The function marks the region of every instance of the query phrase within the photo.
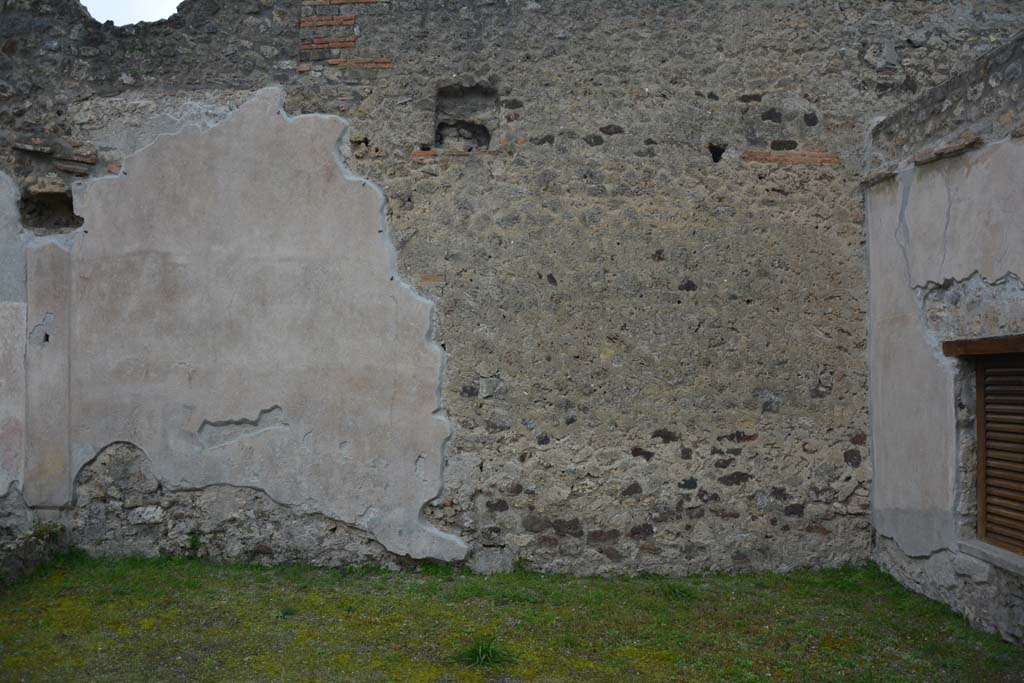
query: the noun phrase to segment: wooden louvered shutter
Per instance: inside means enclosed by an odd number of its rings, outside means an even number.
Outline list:
[[[978,502],[978,538],[986,542],[1019,553],[1024,553],[1024,354],[979,356],[977,360]]]

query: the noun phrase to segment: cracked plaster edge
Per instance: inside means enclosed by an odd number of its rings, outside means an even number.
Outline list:
[[[259,100],[273,98],[273,106],[267,106],[267,114],[281,116],[289,124],[305,119],[321,119],[341,122],[341,132],[330,151],[344,180],[358,183],[373,190],[378,197],[378,233],[385,242],[387,254],[387,276],[413,298],[426,305],[428,313],[428,323],[424,338],[428,348],[437,352],[440,359],[438,378],[434,391],[435,403],[431,416],[445,425],[447,432],[440,449],[439,487],[418,509],[416,519],[419,533],[432,537],[438,544],[452,548],[442,559],[448,561],[463,561],[470,550],[469,545],[457,535],[443,531],[432,524],[423,510],[443,495],[448,451],[454,430],[452,421],[447,417],[447,408],[443,395],[447,364],[447,352],[436,339],[439,326],[436,301],[420,293],[398,270],[398,256],[388,216],[389,206],[383,189],[371,179],[357,175],[349,166],[342,151],[349,146],[352,126],[348,120],[340,116],[322,113],[290,114],[285,110],[286,93],[282,87],[271,86],[252,91],[243,102],[217,121],[186,123],[177,130],[159,133],[147,143],[123,158],[119,173],[74,181],[72,188],[74,205],[81,206],[84,202],[87,187],[100,183],[116,182],[129,174],[131,160],[166,138],[196,133],[201,134],[228,122],[244,108],[256,105]],[[70,251],[78,234],[87,232],[90,226],[84,223],[74,230],[62,235],[40,237],[29,241],[33,244],[53,242]],[[73,507],[77,497],[77,480],[83,468],[112,444],[107,444],[76,468],[71,461],[71,497],[66,506]],[[390,553],[399,554],[378,538],[376,532],[349,522],[328,518],[367,533]],[[280,503],[260,488],[231,484],[210,484],[257,490],[263,493],[276,503],[291,508],[288,504]],[[408,554],[418,560],[430,556],[424,553]],[[168,491],[197,490],[192,488],[168,487]],[[306,514],[324,514],[319,511]],[[158,478],[162,486],[167,485]]]
[[[980,152],[989,147],[1013,141],[1017,136],[1008,133],[998,138],[984,141],[981,145],[964,148],[954,155],[940,158],[923,165],[918,163],[910,156],[889,171],[887,176],[863,187],[865,209],[870,202],[872,187],[890,180],[896,182],[896,188],[899,199],[896,226],[893,232],[893,239],[900,250],[905,270],[905,279],[908,288],[918,300],[916,312],[931,346],[941,357],[945,358],[941,351],[941,342],[928,327],[923,317],[925,298],[931,291],[955,284],[963,284],[977,276],[985,286],[1000,286],[1011,280],[1015,280],[1024,288],[1024,277],[1010,269],[994,277],[986,277],[977,268],[965,275],[953,274],[939,282],[929,278],[923,282],[915,282],[910,263],[910,253],[912,246],[909,241],[909,227],[907,212],[917,170],[923,167]],[[949,178],[944,180],[947,199],[946,223],[943,235],[943,252],[940,270],[945,266],[948,230],[953,199]],[[870,231],[865,230],[865,242],[867,246],[871,239]],[[870,249],[866,248],[868,269],[870,274]],[[865,156],[870,153],[870,143]],[[865,216],[870,213],[866,209]]]
[[[900,251],[905,270],[906,285],[916,301],[914,320],[919,329],[921,339],[930,350],[936,363],[949,377],[954,389],[952,399],[957,437],[953,441],[953,465],[950,474],[953,497],[952,513],[956,537],[946,546],[936,548],[924,553],[910,553],[895,536],[881,532],[873,521],[875,554],[877,551],[877,538],[883,538],[889,541],[912,561],[922,561],[938,553],[968,554],[962,548],[965,544],[980,543],[977,538],[963,531],[972,529],[960,509],[966,490],[961,477],[963,453],[960,443],[960,421],[956,414],[956,403],[964,390],[964,366],[955,358],[947,357],[942,350],[943,339],[928,325],[926,308],[928,295],[935,291],[978,278],[985,286],[1000,286],[1015,281],[1019,287],[1024,288],[1024,278],[1010,269],[995,277],[985,277],[978,268],[965,275],[952,275],[939,282],[929,279],[921,283],[914,283],[909,256],[912,246],[909,242],[909,226],[906,213],[917,172],[930,166],[980,152],[994,145],[1009,143],[1022,136],[1010,133],[974,145],[966,146],[952,154],[920,163],[910,156],[877,172],[874,177],[865,178],[862,182],[866,221],[874,187],[894,180],[898,206],[896,225],[892,237]],[[949,179],[945,178],[947,202],[947,221],[944,231],[941,269],[945,264],[950,211],[953,200]],[[873,147],[874,129],[887,119],[883,118],[872,125],[866,137],[865,162],[869,159]],[[871,270],[870,249],[871,233],[865,228],[865,253],[869,274]],[[868,362],[870,367],[874,325],[868,324]],[[874,469],[874,434],[868,439],[871,445],[869,457]],[[869,421],[874,410],[869,391]],[[871,490],[872,514],[874,518],[874,486]],[[870,292],[868,319],[873,321]],[[873,283],[869,275],[869,289]]]
[[[0,493],[0,503],[17,494],[18,497],[23,499],[23,489],[22,480],[15,478],[10,481],[6,490],[1,492]]]
[[[1010,281],[1016,281],[1020,287],[1024,289],[1024,278],[1015,272],[1008,270],[996,277],[990,278],[982,275],[979,269],[974,269],[971,273],[963,277],[951,276],[939,282],[930,279],[921,284],[914,284],[912,290],[929,293],[938,289],[946,288],[953,285],[963,285],[976,277],[987,286],[1001,286]]]
[[[0,169],[0,193],[8,193],[11,199],[11,221],[16,230],[9,232],[12,241],[19,241],[23,257],[28,245],[33,237],[31,230],[26,227],[22,221],[19,206],[22,190],[15,178]],[[23,436],[22,451],[20,461],[20,476],[11,478],[6,488],[0,492],[0,502],[12,499],[15,495],[22,500],[22,506],[28,507],[24,500],[24,483],[27,455],[26,440]],[[23,373],[27,367],[25,359],[30,331],[27,315],[27,266],[26,259],[21,259],[23,286],[21,290],[21,300],[0,300],[0,304],[20,305],[24,306],[25,347],[22,352]],[[22,397],[23,415],[27,412],[27,391]]]
[[[96,453],[84,463],[75,475],[72,484],[72,502],[65,508],[69,511],[77,507],[78,497],[78,489],[81,484],[80,478],[84,470],[95,462],[112,448],[121,445],[129,446],[137,451],[149,475],[157,481],[163,491],[169,494],[186,493],[199,493],[212,489],[223,488],[227,489],[249,491],[261,494],[277,506],[306,517],[321,517],[358,534],[365,534],[368,539],[392,555],[398,555],[377,538],[373,532],[352,522],[331,516],[323,512],[305,509],[303,503],[289,503],[279,500],[262,487],[250,485],[243,485],[227,482],[215,482],[199,485],[169,486],[153,472],[152,461],[146,450],[131,441],[115,440],[98,449]]]

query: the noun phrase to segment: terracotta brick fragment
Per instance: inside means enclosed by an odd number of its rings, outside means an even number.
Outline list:
[[[301,44],[300,49],[305,50],[319,50],[342,49],[351,48],[355,46],[355,38],[348,38],[344,39],[336,39],[329,42],[318,42],[320,43],[304,42]]]
[[[355,15],[333,15],[329,16],[320,16],[304,17],[300,19],[300,28],[316,28],[323,27],[354,26],[356,19]]]
[[[957,140],[949,144],[930,149],[923,150],[914,156],[914,161],[915,165],[924,165],[929,163],[961,154],[971,149],[979,147],[983,142],[981,137],[976,133],[970,132],[964,134]]]
[[[861,182],[861,186],[865,188],[871,187],[886,180],[896,176],[896,168],[886,166],[866,175],[865,175]]]
[[[303,6],[308,6],[312,7],[321,6],[330,6],[352,4],[372,4],[386,2],[389,0],[303,0]]]
[[[54,163],[54,167],[58,170],[71,174],[79,176],[88,176],[91,171],[90,165],[64,161],[58,161]]]
[[[339,42],[355,42],[356,38],[355,36],[345,36],[343,37],[318,37],[311,40],[307,40],[304,44],[315,45],[329,44]]]
[[[836,165],[840,163],[838,155],[826,152],[802,151],[787,151],[781,152],[775,151],[747,150],[742,154],[741,159],[747,161],[787,164],[825,164]]]
[[[68,153],[58,153],[54,155],[55,159],[83,164],[93,165],[97,163],[97,153],[93,150],[79,150]]]
[[[336,59],[330,59],[326,60],[326,64],[342,68],[377,69],[389,69],[393,68],[393,63],[391,59],[383,58],[362,58],[344,59],[338,58]]]
[[[53,151],[53,147],[46,144],[42,138],[30,138],[32,139],[16,141],[12,143],[12,147],[18,150],[41,154],[51,154]]]

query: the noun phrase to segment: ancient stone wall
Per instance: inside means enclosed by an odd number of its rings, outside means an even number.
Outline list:
[[[286,112],[340,115],[352,125],[339,150],[350,169],[383,189],[399,276],[437,304],[433,338],[446,352],[440,402],[452,424],[440,493],[423,511],[430,523],[464,540],[478,569],[509,567],[516,558],[546,570],[592,573],[776,570],[864,561],[870,552],[866,366],[866,274],[860,180],[868,122],[899,107],[1009,36],[1024,10],[1014,2],[714,2],[443,2],[185,1],[169,22],[120,28],[92,23],[74,0],[6,0],[0,29],[0,167],[16,182],[21,203],[19,240],[0,259],[16,258],[24,240],[82,239],[70,188],[77,179],[131,172],[129,156],[189,124],[218,125],[264,85],[284,88]],[[149,447],[131,456],[162,488],[151,499],[104,496],[89,483],[114,477],[115,459],[82,453],[67,461],[72,539],[100,553],[178,551],[193,543],[215,556],[344,561],[383,557],[382,540],[322,508],[303,509],[237,479],[195,489],[163,470]],[[270,520],[241,528],[216,521],[250,513]],[[259,412],[227,410],[208,420],[255,419]],[[316,554],[330,524],[340,550]],[[169,184],[189,167],[165,168]]]
[[[869,365],[871,374],[871,430],[875,477],[872,486],[873,521],[878,535],[876,558],[905,585],[950,604],[977,624],[1016,640],[1024,639],[1024,557],[977,540],[977,456],[974,361],[970,358],[946,358],[940,344],[946,340],[1024,334],[1024,231],[1020,226],[1024,208],[1019,189],[1024,181],[1024,114],[1024,38],[1022,34],[974,65],[972,69],[883,122],[872,132],[866,205],[871,276]]]

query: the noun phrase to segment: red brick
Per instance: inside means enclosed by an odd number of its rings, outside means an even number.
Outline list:
[[[304,42],[314,44],[332,43],[338,41],[349,41],[354,42],[357,38],[354,36],[342,36],[340,37],[318,37]]]
[[[365,58],[339,59],[330,59],[326,60],[326,64],[342,68],[375,69],[389,69],[393,68],[393,63],[391,59],[383,58]]]
[[[303,42],[300,47],[303,50],[317,50],[340,49],[347,49],[355,47],[355,38],[349,39],[338,39],[330,42],[312,43]]]
[[[13,142],[12,147],[18,150],[42,154],[52,154],[53,148],[45,143],[44,139],[38,138],[33,138],[29,140],[17,141]]]
[[[356,21],[355,15],[340,15],[336,16],[317,16],[300,18],[300,28],[336,27],[337,26],[353,26]]]
[[[91,170],[89,165],[80,163],[61,161],[54,162],[54,167],[60,171],[78,176],[88,176]]]
[[[54,154],[55,159],[83,164],[93,165],[97,163],[97,153],[92,150],[78,150],[68,153],[60,153]]]
[[[982,138],[975,132],[966,132],[958,140],[940,147],[930,149],[920,152],[914,156],[915,165],[924,165],[929,163],[961,154],[967,151],[981,146],[983,142]]]
[[[838,155],[826,152],[800,151],[787,151],[781,152],[754,150],[747,150],[740,157],[745,161],[787,164],[825,164],[836,165],[840,163]]]
[[[303,0],[303,6],[330,6],[352,4],[371,4],[385,2],[389,0]]]

